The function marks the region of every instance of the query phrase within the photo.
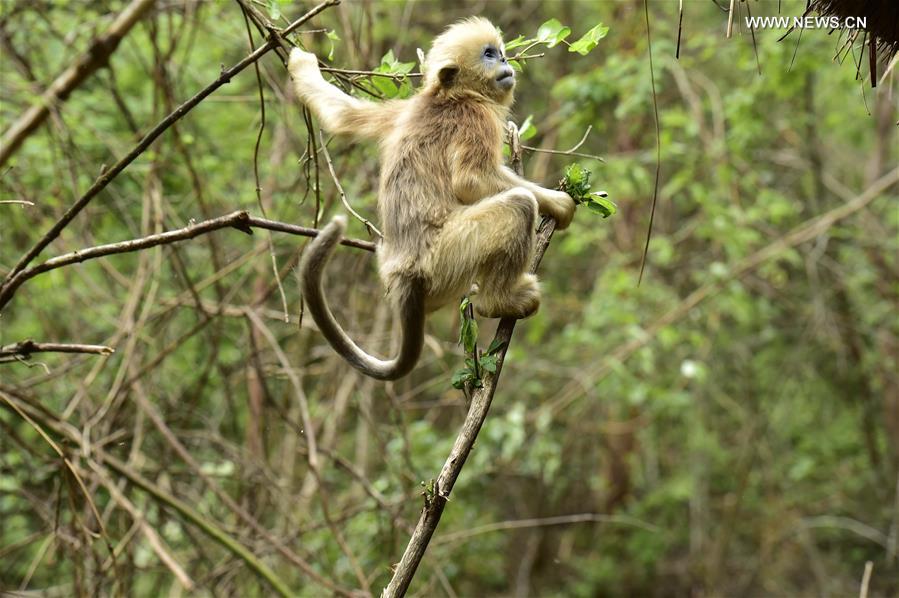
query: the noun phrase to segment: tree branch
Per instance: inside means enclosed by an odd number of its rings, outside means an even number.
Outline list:
[[[102,190],[156,140],[160,135],[212,93],[248,66],[254,63],[267,53],[280,44],[280,40],[274,37],[233,66],[222,71],[220,76],[214,81],[178,107],[149,131],[133,149],[109,169],[103,172],[92,185],[63,215],[41,239],[23,256],[6,277],[0,289],[0,297],[7,295],[6,288],[15,276],[26,268],[31,261],[57,237],[61,232]],[[327,0],[318,5],[296,20],[282,31],[282,35],[292,31],[327,8],[339,4],[340,0]],[[4,303],[0,301],[0,309]]]
[[[252,227],[287,233],[299,236],[316,237],[320,232],[316,229],[251,216],[245,211],[237,211],[224,216],[191,224],[183,228],[129,240],[92,247],[72,252],[53,258],[14,275],[0,290],[0,310],[4,307],[23,283],[39,274],[62,267],[109,255],[132,252],[189,239],[223,228],[235,228],[252,235]],[[364,240],[344,239],[339,243],[347,246],[374,252],[376,244]]]
[[[0,347],[0,363],[11,361],[21,358],[28,358],[31,354],[52,352],[61,353],[80,353],[106,355],[114,354],[114,349],[110,347],[102,345],[77,344],[61,343],[38,343],[29,339],[21,342]]]
[[[0,142],[0,166],[6,163],[28,136],[44,122],[50,113],[51,107],[66,100],[72,91],[107,63],[123,37],[127,34],[145,12],[154,4],[155,0],[133,0],[102,36],[94,39],[89,48],[72,64],[51,83],[38,102],[31,107],[5,131]]]

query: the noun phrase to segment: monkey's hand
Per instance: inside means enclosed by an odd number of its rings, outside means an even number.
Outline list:
[[[557,224],[556,228],[561,230],[567,228],[570,224],[573,218],[576,205],[573,199],[566,192],[544,189],[538,197],[540,212],[548,215],[555,219]]]
[[[288,64],[288,70],[291,76],[298,82],[314,77],[321,78],[317,57],[312,53],[307,52],[295,46],[291,51]]]

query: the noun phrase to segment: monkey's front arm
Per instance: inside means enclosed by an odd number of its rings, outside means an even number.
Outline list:
[[[316,56],[295,47],[291,52],[288,65],[288,69],[293,80],[295,92],[302,103],[308,107],[320,122],[324,129],[335,134],[346,134],[361,138],[378,138],[395,117],[395,106],[388,102],[376,103],[369,102],[350,96],[325,80],[320,72]]]
[[[537,199],[540,213],[549,215],[555,219],[559,230],[567,228],[573,218],[576,205],[573,199],[565,192],[545,188],[517,175],[510,169],[506,167],[501,167],[501,175],[510,187],[524,187],[533,193]]]
[[[555,219],[560,230],[568,227],[574,215],[575,203],[567,193],[545,188],[517,175],[510,169],[504,166],[496,167],[480,162],[476,163],[470,158],[466,159],[464,152],[455,151],[450,154],[455,159],[451,169],[452,175],[452,186],[454,194],[458,200],[465,204],[471,204],[514,188],[524,188],[533,193],[537,200],[540,213],[549,215]]]

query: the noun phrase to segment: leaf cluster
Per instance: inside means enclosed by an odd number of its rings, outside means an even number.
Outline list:
[[[460,304],[461,323],[459,341],[468,356],[465,360],[465,366],[453,374],[451,383],[454,388],[462,389],[468,386],[478,388],[482,386],[482,372],[496,373],[500,350],[505,346],[504,342],[494,339],[486,351],[480,354],[477,349],[478,327],[477,322],[471,314],[471,302],[469,297],[464,297]]]
[[[617,205],[612,201],[608,199],[604,191],[591,192],[591,185],[590,181],[591,171],[576,163],[568,166],[562,179],[559,184],[561,189],[570,195],[577,205],[586,205],[591,211],[600,214],[604,219],[617,212]]]

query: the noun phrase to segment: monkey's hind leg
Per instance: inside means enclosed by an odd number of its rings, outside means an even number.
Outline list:
[[[474,302],[479,313],[488,317],[505,317],[524,318],[536,312],[540,303],[540,292],[536,277],[526,272],[533,256],[538,205],[534,195],[526,189],[517,187],[500,194],[486,198],[453,214],[441,231],[434,249],[433,290],[448,292],[460,288],[467,289],[473,279],[478,281],[479,292]]]

